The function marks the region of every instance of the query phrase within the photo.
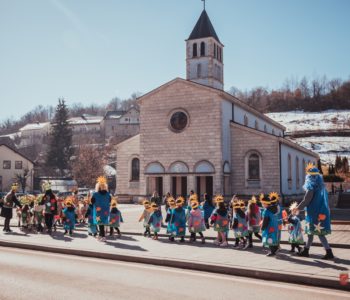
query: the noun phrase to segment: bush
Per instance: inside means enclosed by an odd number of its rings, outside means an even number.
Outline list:
[[[325,175],[323,176],[324,182],[344,182],[344,179],[343,178],[339,176],[334,174],[329,174],[331,175]]]

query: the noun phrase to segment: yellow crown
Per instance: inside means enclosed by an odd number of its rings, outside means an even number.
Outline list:
[[[19,187],[18,182],[17,184],[16,182],[12,184],[11,189],[11,190],[15,190],[14,191],[18,189]]]
[[[117,207],[117,201],[113,200],[111,202],[111,207]]]
[[[309,162],[306,167],[305,170],[306,173],[310,175],[318,175],[319,173],[318,169],[316,167],[313,163]]]
[[[223,203],[224,201],[224,197],[221,195],[216,195],[214,199],[215,203]]]
[[[152,201],[151,207],[154,208],[158,208],[158,207],[157,203],[153,202]]]
[[[66,206],[72,206],[73,204],[73,197],[72,196],[68,196],[65,200],[64,202]]]
[[[246,207],[245,206],[245,202],[243,200],[239,200],[239,206],[242,208]]]
[[[249,200],[249,203],[253,203],[256,204],[257,202],[257,200],[255,196],[253,195],[251,198],[251,200]]]
[[[198,201],[198,195],[196,194],[194,194],[190,196],[190,202],[195,201],[199,202]]]
[[[277,192],[271,192],[268,197],[270,198],[271,202],[278,202],[279,200],[279,196]]]
[[[102,185],[106,185],[107,183],[107,181],[106,177],[103,176],[99,176],[97,179],[97,183]]]
[[[298,203],[297,202],[293,202],[289,207],[290,212],[291,211],[297,208],[298,207]]]
[[[167,198],[167,202],[170,203],[174,203],[175,201],[174,197],[171,196]]]
[[[185,202],[185,201],[184,197],[180,196],[176,198],[176,203],[181,203],[179,202],[183,203]]]
[[[144,205],[149,205],[150,204],[149,200],[145,199],[144,199],[142,203]]]
[[[240,202],[241,200],[236,199],[238,200],[233,200],[232,204],[232,208],[236,209],[234,208],[240,208]]]

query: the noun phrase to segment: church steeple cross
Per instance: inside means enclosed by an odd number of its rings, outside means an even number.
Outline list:
[[[204,9],[205,11],[206,5],[206,0],[200,0],[203,1]]]

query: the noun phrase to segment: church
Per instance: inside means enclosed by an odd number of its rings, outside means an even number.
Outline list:
[[[186,79],[176,78],[141,96],[138,100],[140,108],[140,133],[116,145],[117,161],[117,173],[116,192],[121,201],[137,201],[143,197],[148,197],[156,190],[161,196],[169,192],[174,196],[187,196],[192,190],[202,197],[205,192],[210,196],[221,194],[228,198],[235,194],[246,197],[263,192],[267,193],[273,191],[280,193],[285,198],[296,198],[302,195],[306,164],[310,162],[316,163],[319,158],[316,154],[292,142],[285,138],[285,127],[264,115],[242,101],[224,91],[224,46],[216,33],[205,8],[186,42]]]

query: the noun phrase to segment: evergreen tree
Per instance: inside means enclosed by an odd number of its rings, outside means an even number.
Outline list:
[[[320,159],[318,159],[317,163],[317,167],[319,170],[321,174],[323,174],[322,167],[322,165]]]
[[[58,104],[56,108],[55,114],[49,138],[49,144],[46,161],[46,166],[54,170],[55,171],[59,171],[60,175],[63,176],[66,170],[70,170],[70,159],[73,153],[72,142],[72,131],[68,122],[68,109],[65,103],[64,99],[58,99]]]
[[[335,161],[335,170],[336,172],[340,172],[342,169],[342,160],[341,156],[338,156],[337,154]]]
[[[344,174],[345,172],[345,174],[349,172],[349,164],[348,159],[345,155],[342,159],[342,170]]]

